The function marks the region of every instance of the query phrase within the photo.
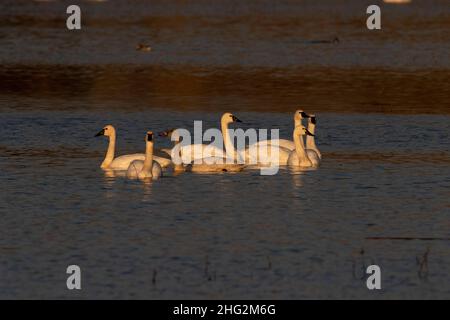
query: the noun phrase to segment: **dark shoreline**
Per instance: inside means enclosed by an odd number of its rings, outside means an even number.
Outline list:
[[[357,68],[301,67],[295,69],[273,68],[249,68],[233,66],[219,68],[182,65],[166,67],[134,65],[25,65],[4,65],[0,74],[0,97],[7,101],[17,101],[17,105],[11,104],[4,106],[0,101],[0,109],[37,110],[35,105],[24,106],[20,104],[24,97],[45,101],[46,108],[52,110],[75,110],[89,106],[90,110],[138,111],[150,108],[161,108],[182,111],[223,111],[231,109],[260,112],[291,112],[293,108],[302,107],[313,112],[409,114],[450,114],[448,103],[450,99],[450,70],[417,70]],[[61,104],[61,99],[67,101],[68,105]],[[84,102],[71,104],[71,100]]]

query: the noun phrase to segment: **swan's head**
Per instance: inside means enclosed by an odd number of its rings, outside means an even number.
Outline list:
[[[172,133],[176,130],[173,128],[166,130],[158,133],[159,136],[162,137],[166,137],[170,138],[172,135]]]
[[[160,132],[157,134],[161,137],[165,137],[170,139],[173,141],[180,142],[180,140],[182,136],[180,133],[180,130],[172,128],[165,131]],[[181,130],[183,130],[182,128]]]
[[[144,139],[148,142],[153,142],[153,133],[152,131],[148,131],[146,135],[146,139]]]
[[[309,115],[302,110],[300,109],[301,110],[296,110],[294,117],[294,118],[296,121],[300,121],[305,118],[309,118],[311,116]]]
[[[294,130],[294,134],[296,135],[305,136],[303,135],[315,136],[311,132],[302,125],[297,125]]]
[[[311,114],[309,120],[310,123],[314,125],[316,125],[316,116],[313,114]]]
[[[115,130],[113,126],[111,125],[107,125],[95,135],[95,137],[100,136],[107,136],[109,137],[115,134]]]
[[[234,122],[243,122],[240,120],[235,116],[231,113],[227,112],[228,113],[224,113],[221,119],[221,122],[227,124]]]

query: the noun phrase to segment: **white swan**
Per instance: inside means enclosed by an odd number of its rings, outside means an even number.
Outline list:
[[[195,144],[185,145],[180,147],[181,151],[181,159],[184,164],[190,164],[197,159],[208,158],[211,160],[216,157],[220,159],[228,157],[235,159],[236,155],[235,149],[228,132],[228,124],[235,122],[243,122],[232,114],[227,112],[222,115],[221,120],[221,130],[225,148],[224,150],[213,145],[201,144]],[[173,147],[172,149],[160,149],[167,153],[172,156]]]
[[[287,165],[288,159],[290,155],[291,151],[285,147],[277,145],[277,140],[272,140],[271,139],[272,143],[258,144],[254,144],[250,146],[243,150],[238,151],[239,155],[245,162],[247,164],[259,166],[274,165]]]
[[[146,135],[146,145],[145,160],[135,160],[131,162],[128,168],[127,173],[127,178],[142,179],[150,178],[156,180],[162,176],[162,169],[159,163],[153,159],[153,133],[149,130]]]
[[[256,143],[250,146],[273,144],[282,147],[291,151],[295,149],[295,145],[293,141],[285,139],[274,139],[270,140],[263,140]],[[294,116],[294,127],[300,125],[302,125],[302,119],[311,117],[302,110],[300,109],[295,111]]]
[[[313,134],[306,129],[303,125],[300,125],[295,127],[293,134],[293,137],[295,145],[295,150],[291,151],[288,161],[288,165],[292,166],[309,167],[316,167],[320,164],[320,160],[316,152],[312,150],[305,150],[305,147],[303,139],[303,135],[313,136]]]
[[[167,137],[174,141],[174,146],[172,150],[171,148],[171,153],[175,154],[178,153],[180,159],[171,159],[174,164],[174,172],[181,172],[185,171],[198,172],[208,173],[221,172],[238,172],[244,169],[245,165],[241,164],[233,163],[227,163],[228,158],[224,157],[214,157],[198,158],[188,164],[184,164],[181,155],[182,147],[178,144],[180,144],[180,136],[176,134],[176,129],[171,129],[166,131],[158,133],[161,136]]]
[[[315,115],[310,115],[310,117],[308,120],[308,131],[313,135],[307,135],[306,138],[306,149],[315,151],[319,158],[322,159],[322,155],[318,148],[317,147],[315,141],[315,131],[316,123],[317,123]]]
[[[123,170],[127,170],[130,164],[134,160],[145,160],[145,154],[141,153],[132,154],[124,155],[115,158],[116,134],[115,128],[111,125],[107,125],[99,132],[94,136],[105,136],[109,137],[109,143],[106,155],[104,160],[101,165],[101,169]],[[171,160],[160,157],[154,156],[154,160],[156,160],[162,167],[166,167],[171,164]]]

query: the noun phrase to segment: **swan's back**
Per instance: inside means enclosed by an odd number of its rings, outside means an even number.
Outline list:
[[[109,168],[115,170],[127,170],[131,163],[135,160],[142,160],[142,162],[145,158],[145,154],[141,153],[135,153],[137,154],[133,154],[123,155],[118,157],[113,160]]]
[[[158,162],[161,167],[161,168],[165,168],[172,164],[172,163],[171,159],[165,158],[166,157],[153,156],[154,161]]]
[[[273,145],[282,147],[287,149],[291,151],[295,149],[295,145],[293,141],[285,139],[274,139],[270,140],[263,140],[251,145],[250,147],[252,146],[256,146]]]
[[[281,146],[277,146],[265,143],[267,144],[254,144],[244,150],[239,152],[241,158],[245,159],[245,163],[248,164],[266,165],[271,164],[282,165],[286,165],[291,151],[288,149]],[[278,159],[273,159],[272,149],[276,148],[278,153]],[[261,155],[260,156],[260,152],[266,153]]]
[[[190,164],[193,160],[211,157],[226,157],[225,151],[213,145],[199,144],[190,144],[192,145],[181,146],[180,150],[181,152],[181,159],[184,164]]]

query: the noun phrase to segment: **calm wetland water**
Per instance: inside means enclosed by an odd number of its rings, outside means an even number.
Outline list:
[[[140,1],[132,6],[126,1],[82,2],[83,24],[81,32],[69,32],[65,27],[67,1],[42,2],[6,0],[0,4],[0,298],[135,298],[166,299],[213,298],[287,298],[450,298],[450,94],[449,37],[450,15],[447,1],[417,1],[405,6],[383,6],[383,30],[376,34],[365,30],[365,1],[256,2],[248,5],[240,1],[192,2]],[[256,169],[236,174],[174,174],[168,170],[160,181],[148,184],[107,175],[99,167],[107,147],[107,139],[93,137],[105,124],[113,124],[118,131],[118,154],[143,152],[145,131],[182,127],[191,129],[195,120],[204,120],[203,128],[218,127],[221,114],[230,110],[244,122],[232,127],[253,128],[279,128],[282,138],[292,137],[292,114],[298,107],[318,116],[317,143],[324,157],[320,169],[297,172],[283,167],[276,176],[261,176]],[[382,268],[382,290],[375,292],[366,289],[363,267],[376,263]],[[82,291],[76,292],[66,290],[66,267],[72,263],[82,267]],[[137,52],[134,47],[141,42],[151,45],[152,52]],[[329,40],[337,36],[340,41],[334,44],[314,44],[314,40]],[[156,148],[168,147],[168,141],[156,139]]]

